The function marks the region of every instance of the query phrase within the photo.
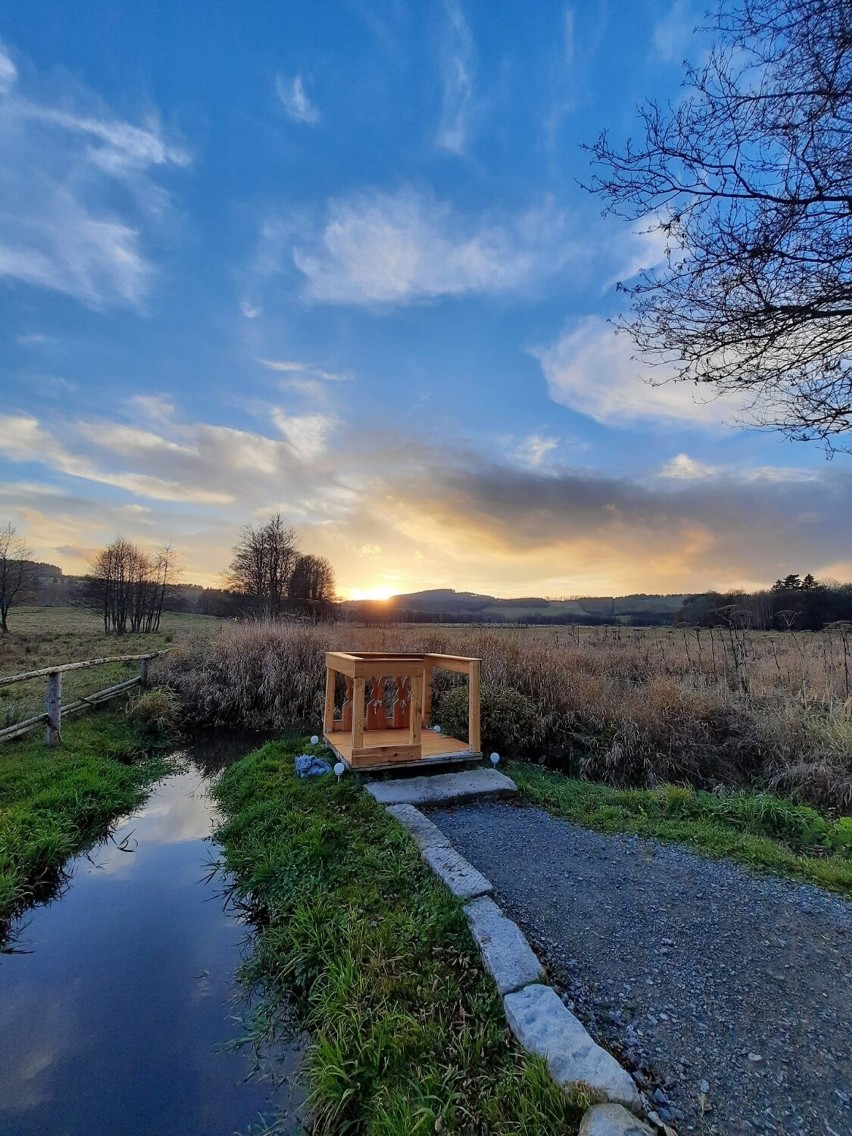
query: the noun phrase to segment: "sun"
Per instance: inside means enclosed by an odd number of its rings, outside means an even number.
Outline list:
[[[394,588],[387,586],[379,586],[370,588],[356,588],[350,589],[350,599],[357,600],[385,601],[389,599],[396,593]]]

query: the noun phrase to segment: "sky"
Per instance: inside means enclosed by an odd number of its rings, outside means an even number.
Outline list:
[[[679,385],[648,386],[627,342],[610,324],[626,303],[616,284],[659,262],[661,244],[639,226],[601,215],[601,202],[581,188],[590,168],[583,148],[605,128],[618,143],[637,133],[637,107],[644,98],[679,99],[683,58],[701,58],[700,7],[685,0],[536,0],[296,0],[245,4],[160,0],[3,0],[0,29],[0,523],[12,522],[38,558],[80,573],[96,549],[120,534],[151,549],[166,542],[179,549],[187,582],[218,584],[241,528],[280,512],[299,531],[301,550],[330,558],[342,596],[359,598],[444,586],[505,596],[608,595],[764,586],[791,571],[852,580],[852,459],[751,427],[741,407]]]

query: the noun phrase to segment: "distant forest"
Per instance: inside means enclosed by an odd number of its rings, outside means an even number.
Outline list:
[[[637,627],[663,626],[712,627],[732,626],[766,630],[819,630],[835,622],[852,622],[852,584],[817,580],[811,575],[790,574],[766,589],[751,593],[740,591],[661,595],[637,594],[620,597],[581,597],[562,599],[531,597],[512,599],[438,589],[396,596],[386,601],[343,601],[325,606],[322,616],[375,624],[424,623],[620,626]],[[177,583],[168,585],[162,610],[237,619],[246,612],[246,596],[225,589]],[[57,566],[32,563],[28,601],[45,606],[91,606],[91,587],[86,577],[65,575]]]

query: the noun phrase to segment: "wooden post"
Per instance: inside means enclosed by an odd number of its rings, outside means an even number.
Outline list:
[[[329,734],[333,731],[334,723],[334,709],[335,695],[336,673],[333,669],[327,666],[324,710],[323,731],[325,735]]]
[[[432,666],[428,663],[424,663],[424,670],[423,707],[423,723],[427,725],[431,725],[432,704]]]
[[[410,743],[422,747],[423,695],[424,678],[422,672],[412,674],[411,681],[410,724],[409,739]]]
[[[46,699],[47,726],[46,733],[46,741],[49,746],[56,746],[61,740],[61,672],[53,671],[48,676]]]
[[[365,710],[365,677],[355,677],[353,684],[352,729],[352,737],[353,757],[357,750],[362,749],[364,744]]]
[[[470,749],[474,752],[481,752],[480,713],[481,660],[471,659],[469,663],[469,717],[468,738]]]
[[[149,676],[149,659],[143,659],[140,663],[139,686],[144,690],[148,688]]]

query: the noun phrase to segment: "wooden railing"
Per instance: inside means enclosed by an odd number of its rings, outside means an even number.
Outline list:
[[[0,730],[0,741],[9,740],[25,733],[43,723],[47,723],[46,738],[47,744],[54,746],[61,742],[61,722],[63,716],[106,702],[137,685],[147,687],[149,661],[168,652],[162,650],[140,655],[129,655],[106,657],[44,668],[11,676],[0,677],[0,687],[41,678],[46,678],[45,711]],[[78,697],[70,703],[62,706],[62,674],[68,672],[111,663],[122,663],[140,662],[139,673],[134,677],[94,693]]]

